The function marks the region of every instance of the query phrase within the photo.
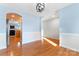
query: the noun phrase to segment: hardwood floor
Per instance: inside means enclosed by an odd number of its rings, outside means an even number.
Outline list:
[[[21,47],[13,48],[11,48],[0,50],[0,56],[79,56],[79,53],[71,50],[70,49],[62,48],[64,47],[54,46],[50,44],[50,43],[45,40],[44,40],[42,44],[41,40],[39,40],[37,41],[25,44]],[[59,44],[59,40],[47,38],[58,45]]]

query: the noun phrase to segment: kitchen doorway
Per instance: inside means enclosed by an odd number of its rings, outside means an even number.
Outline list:
[[[18,15],[20,14],[14,13],[7,13],[6,18],[6,42],[7,48],[10,47],[11,48],[22,47],[22,16]]]

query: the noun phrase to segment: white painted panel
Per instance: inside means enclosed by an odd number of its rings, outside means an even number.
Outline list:
[[[77,51],[79,51],[79,34],[71,33],[60,33],[60,46],[63,47],[71,49]]]
[[[0,33],[0,49],[6,48],[6,34],[4,33]]]
[[[23,42],[22,43],[24,44],[35,41],[40,40],[41,36],[41,33],[39,32],[23,32],[23,38],[22,36]]]

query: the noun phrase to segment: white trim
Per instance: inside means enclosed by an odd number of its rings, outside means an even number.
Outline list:
[[[66,48],[74,51],[79,52],[79,50],[71,48],[65,45],[62,45],[63,48]]]
[[[2,49],[6,48],[6,33],[0,33],[0,49]]]
[[[60,46],[63,47],[68,48],[72,50],[77,51],[79,52],[79,45],[78,47],[79,43],[79,34],[75,33],[60,33]]]
[[[60,34],[69,35],[75,35],[79,36],[79,33],[61,33],[60,31]]]

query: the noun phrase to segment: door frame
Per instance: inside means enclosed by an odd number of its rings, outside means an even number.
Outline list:
[[[9,28],[8,23],[8,21],[7,14],[11,14],[9,13],[7,13],[6,16],[6,48],[8,48],[9,44],[9,38],[8,34],[9,32],[8,31],[8,26]],[[22,19],[21,20],[21,28],[20,39],[20,47],[22,47]],[[18,15],[19,14],[15,13],[16,14]],[[22,18],[22,16],[20,17]],[[20,16],[21,15],[19,15],[19,16]]]

